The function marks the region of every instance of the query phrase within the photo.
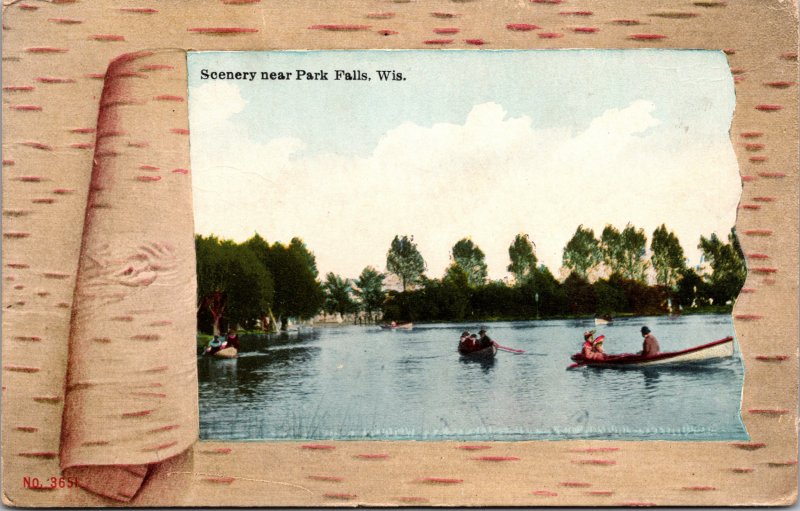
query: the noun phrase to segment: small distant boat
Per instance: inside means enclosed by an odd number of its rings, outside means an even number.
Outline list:
[[[607,318],[594,318],[595,325],[598,326],[605,325],[609,324],[613,322],[613,319],[609,317],[605,317]]]
[[[706,361],[721,358],[731,357],[734,353],[733,337],[730,336],[713,342],[674,352],[665,352],[646,357],[639,354],[628,354],[610,355],[602,360],[585,360],[580,352],[571,357],[575,363],[572,367],[584,366],[606,368],[620,368],[641,366],[670,365],[679,365],[690,363]]]
[[[234,346],[227,346],[228,342],[219,338],[214,338],[209,343],[204,352],[205,356],[211,356],[221,358],[236,358],[238,355],[238,349]]]
[[[406,323],[384,324],[380,325],[380,329],[393,330],[410,330],[414,327],[412,322],[404,322]]]
[[[234,347],[227,347],[213,353],[212,352],[212,356],[220,358],[236,358],[238,355],[238,350]]]
[[[472,358],[486,359],[490,358],[494,358],[497,352],[497,345],[493,345],[486,348],[468,351],[469,350],[464,350],[459,347],[458,351],[461,356]]]

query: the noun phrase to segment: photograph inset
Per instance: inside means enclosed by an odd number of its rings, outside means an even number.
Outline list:
[[[189,54],[189,100],[197,265],[198,355],[201,438],[210,439],[552,440],[578,438],[641,440],[727,440],[748,438],[740,417],[743,370],[730,312],[746,277],[745,261],[733,228],[742,187],[729,132],[735,101],[731,72],[722,52],[663,50],[573,50],[569,51],[446,51],[197,52]]]

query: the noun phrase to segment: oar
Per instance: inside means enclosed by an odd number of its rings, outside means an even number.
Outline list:
[[[525,350],[516,349],[507,347],[501,345],[495,341],[492,342],[497,349],[513,353],[519,353],[517,354],[525,353]]]

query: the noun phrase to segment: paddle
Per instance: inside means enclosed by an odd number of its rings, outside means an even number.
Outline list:
[[[501,345],[495,341],[492,342],[497,349],[509,352],[514,353],[520,354],[525,353],[525,350],[516,349],[507,347]]]

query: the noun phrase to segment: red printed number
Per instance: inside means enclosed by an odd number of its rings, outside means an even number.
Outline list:
[[[23,478],[23,485],[25,488],[40,489],[44,488],[55,489],[73,488],[78,486],[77,478],[71,477],[67,478],[63,477],[51,477],[43,481],[36,477],[26,477]]]

